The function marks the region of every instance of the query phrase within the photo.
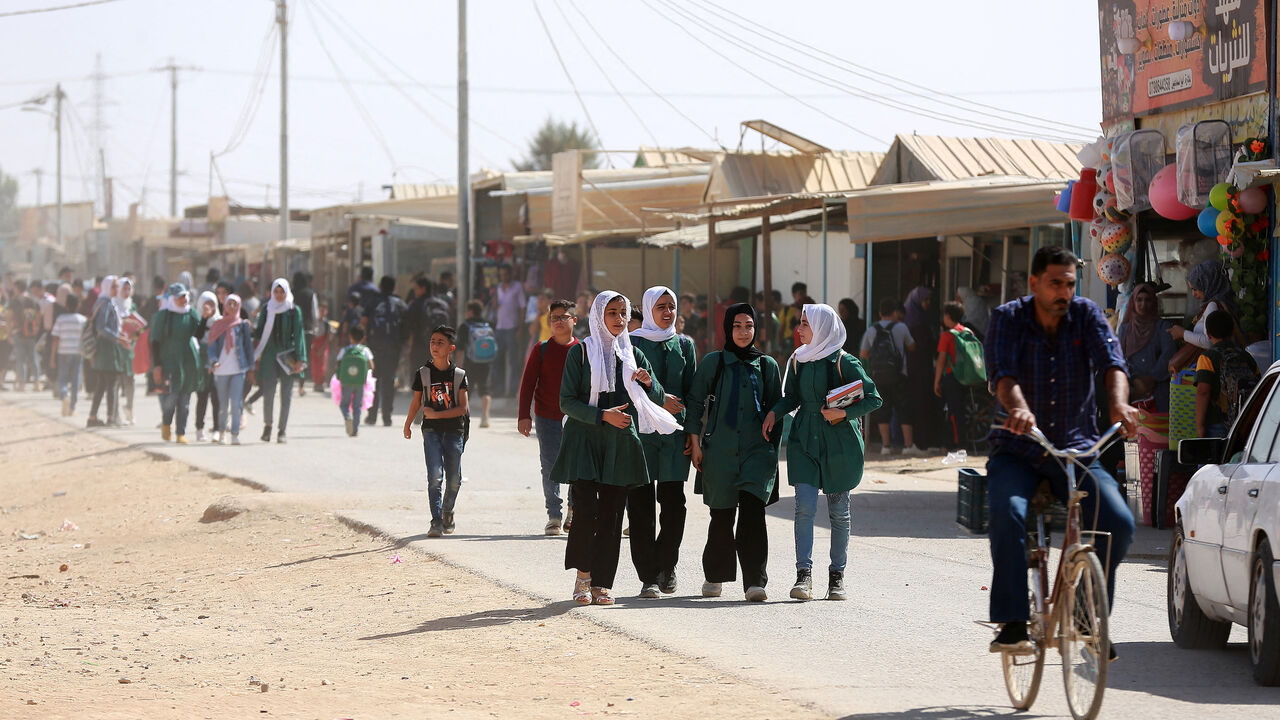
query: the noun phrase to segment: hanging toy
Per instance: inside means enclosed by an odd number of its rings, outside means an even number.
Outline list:
[[[1114,253],[1110,253],[1102,257],[1098,264],[1097,271],[1099,278],[1106,284],[1114,288],[1124,284],[1129,278],[1131,271],[1131,266],[1128,260],[1121,255]]]
[[[1114,206],[1115,200],[1114,196],[1104,190],[1100,190],[1093,196],[1093,207],[1095,216],[1105,216],[1106,209],[1109,203]]]
[[[1091,239],[1098,241],[1101,241],[1102,232],[1107,226],[1111,224],[1106,218],[1100,217],[1091,221],[1089,225],[1089,231]]]
[[[1131,228],[1127,224],[1110,223],[1100,232],[1099,240],[1105,253],[1122,253],[1129,248],[1132,238]]]

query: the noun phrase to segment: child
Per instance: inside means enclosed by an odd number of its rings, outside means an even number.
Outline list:
[[[956,379],[954,368],[957,358],[957,337],[966,337],[976,342],[971,331],[960,323],[964,316],[964,306],[956,302],[949,302],[944,305],[941,321],[944,331],[939,337],[934,382],[934,395],[943,399],[946,407],[948,427],[944,431],[947,435],[948,450],[958,450],[967,446],[968,440],[966,429],[968,421],[967,410],[968,395],[967,388]]]
[[[544,530],[546,536],[560,535],[562,524],[566,531],[571,527],[572,507],[570,503],[567,518],[562,515],[562,503],[558,483],[551,479],[551,471],[561,444],[563,414],[560,409],[559,396],[564,364],[570,348],[580,342],[573,334],[577,319],[572,301],[557,300],[551,303],[546,314],[552,334],[550,338],[535,345],[526,361],[519,393],[518,416],[518,431],[527,438],[536,422],[537,438],[539,443],[544,499],[548,517]]]
[[[374,367],[374,358],[371,349],[362,344],[364,337],[364,330],[357,324],[350,327],[347,333],[351,343],[340,351],[336,372],[341,386],[341,397],[339,406],[344,418],[347,435],[353,437],[358,436],[358,430],[363,403],[364,393],[369,375]]]
[[[427,535],[431,538],[453,533],[455,528],[454,507],[462,480],[461,457],[464,450],[469,408],[467,374],[451,362],[451,355],[456,348],[454,328],[443,325],[432,330],[430,342],[431,362],[418,370],[413,381],[414,396],[404,427],[404,438],[412,438],[412,424],[421,409],[423,442],[428,474],[428,492],[432,519]],[[445,481],[443,500],[441,492],[442,475]]]
[[[1233,338],[1235,330],[1234,319],[1227,310],[1214,310],[1205,320],[1205,331],[1213,346],[1203,351],[1198,361],[1196,371],[1196,394],[1195,417],[1198,437],[1225,437],[1238,412],[1238,408],[1258,381],[1259,373],[1256,362]]]
[[[74,415],[79,388],[82,359],[80,348],[80,341],[87,319],[73,308],[58,317],[52,328],[53,345],[51,357],[57,371],[56,393],[62,400],[62,416]]]
[[[225,429],[230,427],[230,445],[240,445],[239,434],[241,428],[244,391],[247,376],[253,365],[252,325],[241,315],[241,300],[238,294],[231,293],[224,298],[225,314],[209,328],[207,336],[207,362],[213,375],[213,381],[220,398],[226,399],[217,406],[219,426]]]
[[[482,407],[481,428],[489,428],[489,417],[492,400],[489,388],[489,380],[496,353],[483,357],[479,356],[480,345],[482,341],[492,343],[494,336],[492,328],[483,316],[485,306],[478,300],[471,300],[466,305],[467,313],[466,320],[458,331],[458,335],[466,345],[462,355],[471,386],[482,399]]]

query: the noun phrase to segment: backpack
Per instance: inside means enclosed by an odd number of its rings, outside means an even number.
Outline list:
[[[485,321],[468,321],[469,336],[466,357],[473,362],[482,363],[489,363],[495,360],[498,350],[498,345],[492,327]]]
[[[1218,370],[1220,382],[1220,391],[1227,401],[1226,427],[1230,428],[1237,418],[1243,405],[1248,399],[1259,380],[1259,373],[1253,358],[1243,349],[1235,345],[1219,348],[1222,358],[1222,365]]]
[[[902,374],[903,359],[894,340],[893,330],[900,323],[893,321],[887,326],[874,325],[875,336],[869,352],[867,367],[872,377],[884,382]]]
[[[80,337],[79,351],[84,360],[88,362],[92,361],[95,355],[97,346],[97,334],[95,328],[95,318],[89,318],[87,322],[83,326]]]
[[[340,384],[345,388],[362,387],[366,384],[370,366],[368,358],[364,354],[365,347],[361,345],[351,345],[346,348],[339,359],[337,369],[337,374]]]
[[[371,345],[382,346],[394,345],[399,339],[400,325],[403,308],[397,297],[388,295],[383,297],[374,307],[370,316],[369,333],[369,340]]]
[[[970,386],[984,384],[987,380],[986,376],[983,349],[983,345],[969,329],[966,328],[959,332],[954,330],[948,331],[954,336],[955,344],[955,358],[951,366],[954,378],[962,385]]]
[[[424,329],[428,334],[437,327],[445,325],[450,325],[450,316],[448,306],[444,301],[436,297],[432,297],[425,300],[423,308],[426,321]]]
[[[455,408],[458,402],[458,391],[465,378],[465,371],[455,366],[452,398]],[[424,390],[424,405],[426,393],[430,390],[432,384],[431,375],[431,366],[427,365],[419,369],[419,377]],[[463,444],[464,450],[469,437],[471,420],[469,412],[462,416],[464,421],[463,426]]]
[[[27,302],[22,304],[20,319],[21,322],[20,331],[21,336],[28,339],[38,337],[41,330],[41,315],[38,307],[33,303]]]

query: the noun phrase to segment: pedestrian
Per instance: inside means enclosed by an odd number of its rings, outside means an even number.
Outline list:
[[[314,355],[314,342],[317,331],[316,327],[319,315],[319,305],[317,295],[310,287],[311,277],[308,273],[301,271],[296,271],[293,276],[292,290],[295,296],[295,303],[301,312],[304,331],[304,341],[312,357],[312,361],[316,362]],[[307,383],[305,377],[298,382],[299,397],[305,396]]]
[[[0,286],[0,391],[9,390],[4,385],[10,367],[12,363],[14,350],[13,338],[14,334],[14,325],[10,310],[11,300],[9,296],[7,287]]]
[[[860,484],[863,470],[864,440],[852,421],[879,408],[883,402],[873,381],[856,358],[841,351],[847,336],[835,310],[824,304],[805,304],[799,326],[800,345],[790,358],[784,381],[784,396],[765,419],[763,430],[767,438],[779,416],[796,410],[788,443],[788,481],[795,489],[795,541],[797,577],[789,596],[804,601],[812,598],[812,569],[813,525],[820,490],[826,496],[831,535],[828,600],[846,600],[844,581],[851,524],[849,502],[850,491]],[[828,392],[855,382],[861,382],[862,398],[845,407],[827,407]]]
[[[1238,315],[1238,307],[1232,295],[1232,283],[1222,262],[1218,260],[1209,260],[1199,264],[1188,273],[1186,283],[1193,297],[1202,303],[1192,321],[1193,329],[1189,331],[1176,324],[1166,331],[1177,341],[1186,343],[1169,362],[1168,373],[1172,375],[1189,366],[1194,366],[1197,352],[1213,348],[1213,342],[1206,332],[1205,323],[1208,316],[1218,310],[1228,311],[1235,319]]]
[[[493,378],[496,391],[502,398],[515,395],[516,379],[522,354],[517,348],[524,347],[519,338],[525,312],[526,296],[523,285],[512,278],[513,272],[509,265],[502,265],[499,269],[499,283],[495,289],[494,301],[495,321],[494,329],[498,348],[498,357],[495,363],[497,373]]]
[[[295,305],[288,281],[278,277],[273,283],[269,301],[260,309],[254,334],[255,342],[255,375],[262,389],[264,402],[262,442],[269,442],[273,423],[275,393],[278,386],[280,390],[280,415],[276,443],[286,443],[286,430],[291,403],[293,383],[305,369],[308,358],[301,313]]]
[[[102,281],[92,314],[94,340],[92,362],[94,381],[94,393],[86,427],[98,427],[119,424],[118,407],[118,379],[127,368],[129,339],[122,333],[118,309],[113,301],[118,291],[117,277],[109,274]],[[103,397],[107,399],[107,422],[98,419],[98,411]]]
[[[9,307],[12,325],[15,329],[13,333],[15,380],[15,391],[24,392],[27,381],[33,383],[35,391],[40,391],[40,369],[36,345],[42,333],[42,321],[38,301],[27,292],[28,288],[26,281],[19,280],[15,282],[15,297],[11,302]],[[32,287],[38,292],[42,292],[37,282],[33,280]]]
[[[870,417],[870,422],[878,427],[882,443],[880,454],[886,456],[892,453],[891,423],[896,413],[904,441],[902,455],[909,457],[921,457],[925,455],[914,447],[913,409],[910,400],[906,371],[906,355],[917,346],[915,340],[905,324],[895,319],[898,305],[891,299],[886,297],[879,302],[880,320],[864,334],[861,345],[861,357],[867,370],[875,380],[883,405]]]
[[[551,302],[548,313],[552,337],[534,346],[527,359],[522,377],[518,405],[518,431],[527,438],[535,426],[539,445],[543,495],[548,518],[544,530],[544,535],[559,535],[563,527],[566,532],[572,527],[572,497],[565,513],[558,484],[552,477],[552,470],[561,445],[564,415],[560,409],[559,398],[564,366],[569,350],[580,342],[573,334],[577,321],[574,304],[568,300],[561,299]]]
[[[1205,330],[1213,345],[1201,354],[1197,362],[1196,379],[1195,417],[1197,437],[1225,438],[1239,412],[1239,407],[1256,385],[1259,378],[1258,364],[1235,340],[1235,320],[1227,310],[1216,310],[1205,319]]]
[[[948,302],[943,306],[942,325],[943,329],[937,345],[937,356],[933,386],[935,396],[943,399],[946,415],[944,437],[948,451],[955,451],[966,447],[970,440],[967,430],[969,421],[968,410],[970,399],[968,387],[957,378],[957,363],[966,361],[959,351],[963,349],[973,349],[981,355],[981,344],[975,335],[965,326],[961,324],[965,313],[964,306],[956,302]]]
[[[725,346],[703,358],[688,392],[686,435],[693,465],[700,471],[693,490],[702,495],[711,517],[702,559],[705,582],[702,587],[703,597],[720,597],[724,583],[735,581],[737,564],[741,565],[746,600],[760,602],[766,600],[768,541],[764,508],[778,499],[777,474],[780,428],[767,438],[763,431],[764,414],[783,398],[777,362],[755,346],[757,312],[747,303],[730,306],[725,313]]]
[[[195,424],[197,430],[196,437],[197,442],[203,442],[206,438],[203,430],[206,411],[210,411],[212,419],[211,441],[221,444],[224,430],[221,420],[221,405],[225,400],[218,394],[212,373],[212,363],[207,361],[209,353],[207,336],[210,328],[222,318],[215,293],[211,291],[205,291],[200,294],[197,304],[200,320],[195,334],[198,344],[198,364],[196,390],[197,398]]]
[[[147,297],[142,304],[140,309],[140,313],[149,325],[154,318],[155,314],[159,312],[164,296],[165,289],[167,288],[167,282],[164,277],[158,275],[153,277],[151,293]]]
[[[242,307],[246,317],[251,319],[257,317],[259,313],[261,305],[261,301],[257,294],[257,278],[251,278],[241,283],[238,294],[242,297]]]
[[[456,348],[456,334],[453,328],[446,325],[433,329],[430,342],[432,362],[418,369],[413,384],[414,397],[403,430],[405,439],[411,439],[413,422],[420,418],[428,477],[428,495],[431,517],[427,537],[439,537],[444,534],[452,534],[455,529],[455,507],[462,480],[461,460],[465,447],[469,408],[467,374],[452,362],[452,354]]]
[[[188,420],[191,394],[198,388],[200,368],[196,338],[201,320],[191,305],[189,290],[181,283],[174,283],[167,288],[165,299],[150,328],[150,336],[153,378],[159,394],[162,413],[161,434],[163,440],[184,444],[188,442],[185,435]]]
[[[980,339],[984,338],[988,327],[990,312],[990,308],[986,300],[973,289],[969,287],[958,287],[956,293],[956,300],[964,307],[964,314],[962,321],[965,327],[969,329]]]
[[[374,375],[375,379],[375,390],[374,403],[369,409],[365,422],[371,426],[376,425],[377,417],[380,412],[384,426],[390,427],[397,379],[396,374],[402,347],[402,322],[406,304],[394,293],[396,282],[394,277],[387,275],[379,280],[379,293],[368,317],[367,338],[375,359]]]
[[[567,356],[560,392],[560,406],[567,416],[561,447],[551,475],[561,484],[572,484],[575,515],[566,547],[565,568],[577,570],[572,598],[576,603],[610,605],[614,602],[611,590],[616,575],[626,495],[629,489],[649,483],[639,433],[658,432],[668,434],[681,429],[678,422],[659,405],[666,397],[660,384],[651,377],[649,365],[643,354],[633,348],[625,329],[630,313],[629,300],[615,292],[606,290],[597,295],[590,312],[591,335]]]
[[[447,300],[442,296],[433,295],[430,280],[425,276],[420,276],[415,279],[414,298],[404,313],[403,324],[404,334],[409,347],[408,352],[409,368],[418,368],[430,362],[430,332],[436,327],[450,324],[450,314]]]
[[[55,320],[51,335],[53,348],[52,361],[57,373],[56,388],[57,396],[62,400],[62,416],[73,416],[79,391],[82,362],[80,343],[87,320],[74,306]]]
[[[350,328],[348,335],[350,343],[339,352],[336,372],[340,387],[339,407],[344,419],[345,428],[349,437],[357,436],[364,399],[366,386],[375,367],[375,356],[372,350],[363,344],[364,330],[358,324]]]
[[[238,294],[227,294],[223,304],[224,314],[210,326],[207,335],[207,360],[212,370],[214,384],[220,398],[226,398],[217,408],[219,426],[224,429],[230,427],[230,445],[240,445],[239,436],[242,420],[244,389],[247,376],[253,372],[253,353],[252,325],[241,314],[241,300]]]
[[[683,433],[664,434],[652,432],[640,435],[650,483],[632,489],[626,498],[631,555],[642,584],[641,597],[656,598],[660,592],[672,595],[677,589],[676,568],[686,520],[685,484],[688,479],[691,461],[687,436]],[[692,343],[678,338],[674,325],[677,314],[676,293],[666,286],[655,286],[645,291],[642,302],[642,325],[630,332],[631,343],[648,361],[653,376],[664,390],[663,406],[682,426],[686,422],[685,403],[696,373],[696,351]],[[655,519],[655,501],[661,513]]]
[[[125,425],[132,425],[136,388],[134,366],[136,344],[140,336],[141,328],[145,327],[144,323],[139,322],[138,309],[133,297],[133,281],[126,277],[121,277],[118,282],[119,286],[114,302],[121,320],[122,333],[129,341],[126,347],[126,369],[117,379],[124,403],[123,412],[123,421]]]
[[[316,325],[316,334],[310,345],[309,354],[309,360],[311,367],[311,378],[316,392],[323,392],[325,380],[328,375],[328,371],[331,353],[330,349],[331,341],[334,335],[333,325],[329,321],[329,309],[327,303],[318,304],[318,313]]]
[[[841,321],[845,328],[847,337],[843,350],[853,355],[858,355],[865,328],[865,321],[859,316],[859,308],[852,298],[843,298],[838,302],[837,309]]]
[[[362,266],[359,275],[359,279],[348,288],[348,297],[352,294],[358,294],[360,301],[361,316],[366,317],[370,314],[380,295],[378,286],[373,283],[374,272],[371,266]]]
[[[470,387],[482,400],[482,415],[479,428],[488,428],[492,398],[490,390],[491,372],[497,357],[497,343],[492,327],[483,317],[484,307],[480,301],[472,300],[467,303],[467,313],[465,321],[459,330],[458,335],[466,345],[462,354],[463,366],[467,370]]]
[[[1177,349],[1175,341],[1169,333],[1170,323],[1162,318],[1157,288],[1153,283],[1144,282],[1136,285],[1130,296],[1127,310],[1117,332],[1129,371],[1130,403],[1151,399],[1157,412],[1168,413],[1170,376],[1167,368]]]
[[[914,439],[919,449],[936,448],[939,444],[942,415],[939,399],[931,392],[937,343],[940,335],[940,313],[934,302],[935,292],[929,287],[917,286],[909,294],[905,303],[905,323],[914,341],[914,346],[907,350],[906,361],[907,393],[913,413]],[[905,442],[905,447],[913,447],[912,443]]]

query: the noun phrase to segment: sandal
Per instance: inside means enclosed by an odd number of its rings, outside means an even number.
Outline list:
[[[573,601],[579,604],[586,605],[591,604],[592,600],[592,595],[590,585],[590,577],[586,578],[576,578],[572,597]]]
[[[592,604],[597,605],[613,605],[615,601],[609,588],[597,587],[592,586],[590,590],[593,597]]]

